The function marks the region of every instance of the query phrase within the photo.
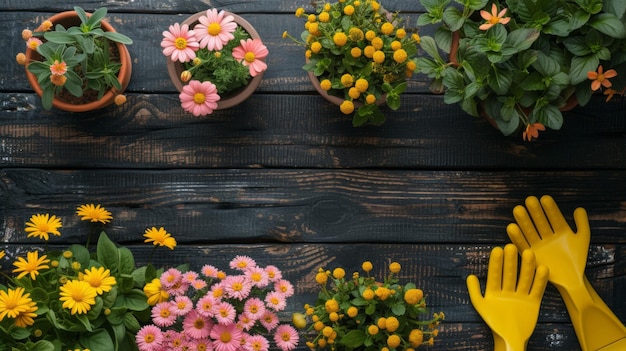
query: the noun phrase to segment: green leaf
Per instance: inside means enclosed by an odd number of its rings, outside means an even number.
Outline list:
[[[55,346],[50,341],[44,340],[40,340],[32,344],[31,350],[42,351],[55,351]]]
[[[130,332],[135,333],[141,328],[141,326],[139,322],[135,316],[131,313],[126,313],[124,316],[124,324],[125,326]]]
[[[102,329],[98,329],[91,333],[81,333],[79,338],[81,345],[91,350],[114,350],[114,345],[112,340],[110,336],[106,330]]]
[[[123,247],[118,248],[119,258],[119,266],[118,271],[122,274],[130,274],[134,271],[135,267],[135,262],[134,257],[132,253],[127,247]]]
[[[449,7],[444,10],[443,16],[443,20],[448,26],[450,31],[456,31],[462,28],[464,24],[466,19],[460,11],[455,7]]]
[[[108,237],[105,232],[102,232],[99,237],[96,250],[97,256],[97,260],[102,263],[104,267],[109,269],[113,272],[117,272],[119,261],[119,254],[118,250],[116,246]]]
[[[147,298],[142,290],[136,289],[131,290],[131,291],[123,293],[119,293],[116,302],[116,306],[125,307],[130,310],[137,311],[141,311],[149,307],[147,303]]]
[[[349,348],[356,348],[362,345],[364,340],[366,336],[365,332],[362,330],[354,329],[345,334],[338,342],[342,344]]]
[[[563,121],[563,116],[561,111],[554,105],[548,104],[536,111],[534,111],[536,115],[536,120],[540,121],[547,127],[551,129],[558,130],[562,127]]]
[[[626,38],[626,29],[624,23],[618,18],[615,15],[607,13],[600,13],[592,18],[589,23],[592,27],[605,34],[611,37],[623,39]]]
[[[127,45],[129,45],[133,43],[132,39],[131,39],[125,35],[122,34],[117,32],[113,32],[105,31],[103,34],[104,37],[112,41],[121,43]]]
[[[571,68],[569,74],[571,84],[574,85],[578,84],[588,79],[586,74],[591,71],[596,71],[599,64],[599,59],[594,55],[588,55],[583,57],[573,57],[571,61]]]
[[[391,310],[394,315],[398,316],[402,316],[405,314],[406,310],[406,308],[404,304],[402,303],[398,303],[398,304],[393,305]]]

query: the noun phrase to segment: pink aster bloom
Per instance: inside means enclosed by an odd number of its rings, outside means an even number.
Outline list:
[[[170,268],[162,274],[160,278],[162,286],[167,289],[170,288],[181,281],[182,273],[178,270],[174,268]]]
[[[244,349],[248,351],[268,351],[269,349],[269,342],[266,338],[261,335],[252,335],[247,338],[245,343],[244,345]]]
[[[274,335],[274,340],[279,348],[284,351],[289,351],[295,348],[298,344],[299,337],[297,331],[294,327],[285,324],[280,326],[276,329],[276,333]]]
[[[237,326],[243,330],[249,331],[256,323],[257,319],[248,313],[244,312],[239,315],[237,322]]]
[[[223,301],[215,305],[213,310],[214,316],[217,320],[218,323],[222,325],[233,324],[235,320],[236,314],[236,310],[234,306],[227,302]]]
[[[163,49],[163,54],[171,58],[172,61],[188,62],[192,60],[196,57],[196,52],[199,48],[199,44],[194,31],[189,29],[187,24],[180,25],[177,23],[169,26],[169,31],[163,31],[163,39],[160,44]]]
[[[241,61],[243,65],[249,66],[250,75],[253,77],[267,69],[267,64],[262,60],[267,56],[269,52],[267,48],[260,39],[249,39],[245,40],[240,40],[241,45],[233,49],[232,56],[236,59]]]
[[[244,304],[243,311],[251,316],[255,320],[262,318],[266,310],[264,302],[258,298],[254,297],[247,300]]]
[[[179,96],[182,108],[186,111],[191,113],[195,116],[202,116],[210,114],[217,108],[217,103],[220,99],[215,85],[209,81],[201,82],[197,80],[191,80],[188,84],[184,86],[182,91]]]
[[[155,351],[160,350],[163,340],[163,335],[160,329],[153,325],[148,325],[141,328],[136,335],[136,339],[137,345],[140,351]]]
[[[206,264],[208,265],[204,265],[201,269],[201,273],[205,276],[211,278],[217,278],[217,275],[219,271],[216,267]]]
[[[240,270],[244,271],[250,268],[256,267],[256,263],[252,258],[248,256],[238,255],[230,261],[229,266],[231,269]]]
[[[53,75],[64,75],[67,71],[67,64],[63,61],[59,62],[58,60],[54,60],[54,64],[50,65],[50,70]]]
[[[252,288],[251,282],[247,280],[245,276],[240,275],[238,276],[229,276],[223,281],[224,285],[225,291],[228,297],[236,299],[241,301],[248,297]]]
[[[195,290],[200,290],[206,287],[207,286],[207,282],[203,280],[199,279],[192,282],[191,285]]]
[[[198,278],[198,273],[193,271],[190,271],[183,273],[182,278],[185,281],[190,284]]]
[[[201,339],[196,339],[191,341],[191,349],[189,350],[198,351],[209,351],[213,350],[213,346],[209,338],[205,338]]]
[[[185,334],[195,339],[202,339],[208,337],[210,333],[213,323],[207,318],[198,313],[197,311],[193,310],[186,315],[183,321],[183,329]]]
[[[247,270],[243,273],[246,275],[247,279],[251,281],[253,285],[259,288],[265,288],[269,283],[269,276],[267,272],[263,268],[259,267],[254,267]]]
[[[195,309],[202,315],[206,317],[213,317],[214,315],[214,310],[215,306],[219,303],[217,299],[210,295],[205,295],[198,300],[196,304],[196,308]]]
[[[151,312],[151,316],[154,324],[160,327],[168,327],[172,325],[176,322],[176,318],[177,314],[175,310],[175,306],[169,302],[162,302],[158,303],[152,308]]]
[[[274,287],[277,292],[282,293],[285,298],[287,298],[293,296],[294,292],[294,288],[292,284],[287,280],[282,279],[274,283]]]
[[[279,321],[279,320],[278,316],[274,313],[268,310],[267,309],[265,313],[263,316],[260,320],[261,324],[269,331],[273,330],[278,325]]]
[[[243,332],[233,323],[232,324],[222,325],[216,325],[211,329],[210,336],[213,341],[213,346],[215,351],[236,351],[240,347],[243,336]]]
[[[35,37],[30,37],[32,38],[28,39],[26,43],[27,47],[33,50],[37,50],[38,46],[42,44],[42,41],[39,39]]]
[[[185,296],[176,296],[174,300],[171,304],[172,305],[172,309],[177,316],[181,316],[185,315],[190,312],[193,308],[194,307],[193,302],[189,297]]]
[[[206,16],[202,16],[198,19],[199,23],[194,28],[200,42],[200,47],[205,48],[206,47],[209,51],[222,50],[224,45],[234,38],[233,32],[236,30],[237,26],[233,16],[227,15],[224,10],[218,12],[218,10],[214,8],[206,11]]]
[[[267,307],[272,309],[275,311],[282,311],[286,306],[286,300],[285,296],[281,293],[276,291],[271,291],[273,292],[268,293],[265,298],[265,302]]]
[[[265,267],[266,272],[268,273],[268,277],[271,282],[274,282],[279,280],[282,279],[282,272],[276,267],[272,265],[269,265]]]

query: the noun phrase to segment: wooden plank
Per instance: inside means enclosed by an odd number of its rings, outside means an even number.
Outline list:
[[[197,118],[181,110],[176,94],[131,94],[127,103],[120,107],[112,107],[87,114],[74,114],[57,111],[43,111],[36,95],[20,93],[0,93],[0,160],[5,167],[48,167],[71,168],[84,167],[103,168],[244,168],[267,167],[308,168],[479,169],[626,169],[626,122],[621,111],[626,107],[626,100],[617,100],[608,104],[600,102],[568,112],[562,130],[544,132],[537,142],[523,142],[520,137],[505,137],[484,120],[465,115],[457,106],[445,105],[440,96],[407,94],[399,111],[385,110],[388,121],[381,127],[353,128],[350,116],[343,115],[336,107],[316,95],[256,94],[242,104],[229,110],[219,111],[205,118]]]

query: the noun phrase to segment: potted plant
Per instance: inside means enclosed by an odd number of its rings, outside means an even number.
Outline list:
[[[52,107],[74,112],[83,112],[98,109],[109,105],[114,102],[119,104],[125,102],[125,97],[120,95],[128,85],[133,67],[126,46],[132,43],[131,39],[115,30],[104,18],[108,12],[106,8],[99,8],[92,14],[86,13],[81,7],[74,7],[74,11],[67,11],[54,15],[33,31],[27,29],[22,32],[22,36],[27,42],[26,53],[17,54],[17,61],[26,66],[26,74],[29,82],[37,94],[41,96],[43,106],[47,111]]]
[[[266,351],[272,349],[287,351],[295,349],[299,340],[297,330],[288,323],[281,322],[278,315],[286,309],[288,298],[294,294],[294,288],[290,282],[282,277],[282,272],[275,266],[260,266],[249,256],[235,256],[229,263],[232,274],[207,263],[199,270],[171,268],[163,272],[158,280],[166,297],[154,305],[151,311],[152,323],[144,326],[136,335],[136,341],[140,351],[185,349],[192,350],[239,350]]]
[[[44,249],[33,247],[24,252],[17,251],[12,264],[12,275],[3,273],[0,282],[0,350],[42,351],[83,350],[137,350],[134,335],[141,327],[150,309],[149,302],[156,300],[148,282],[157,276],[158,272],[152,265],[137,267],[132,253],[128,248],[118,246],[103,232],[103,227],[113,219],[111,213],[99,205],[86,204],[77,207],[76,214],[84,221],[90,221],[86,244],[73,244],[62,251],[48,247],[50,238],[61,235],[62,219],[46,213],[32,215],[25,227],[28,237],[34,237],[45,241]],[[163,228],[157,229],[153,227],[145,231],[146,242],[151,242],[156,246],[165,246],[173,250],[177,242]],[[96,245],[89,246],[89,238],[97,233]],[[0,258],[8,259],[10,255],[0,250]]]
[[[185,21],[171,25],[168,31],[164,31],[161,46],[166,57],[169,75],[180,94],[181,106],[186,110],[196,116],[210,115],[214,110],[230,108],[246,100],[257,88],[267,67],[265,60],[269,52],[254,27],[242,17],[226,11],[213,8],[188,17]]]
[[[385,104],[394,110],[400,108],[400,95],[405,91],[407,78],[411,77],[416,67],[417,43],[420,39],[416,34],[410,35],[402,25],[402,20],[397,13],[389,13],[376,1],[343,0],[333,3],[314,1],[316,5],[315,13],[307,14],[303,8],[297,9],[295,16],[306,19],[301,39],[297,39],[285,32],[282,37],[288,38],[305,47],[306,64],[303,66],[316,89],[323,97],[339,106],[341,112],[348,115],[353,114],[353,126],[369,125],[382,125],[385,121],[385,117],[378,106]]]
[[[341,266],[331,271],[320,268],[315,277],[320,289],[316,303],[304,305],[305,313],[295,313],[292,318],[297,327],[302,329],[308,347],[312,350],[335,350],[339,351],[360,350],[366,351],[393,350],[411,350],[423,345],[433,345],[435,338],[439,333],[438,326],[445,317],[444,312],[436,313],[429,317],[424,292],[413,283],[400,283],[398,276],[402,266],[395,261],[390,264],[383,280],[378,280],[370,274],[373,268],[372,262],[364,261],[362,265],[365,276],[357,272],[346,278],[346,271]]]
[[[434,37],[422,36],[420,46],[428,55],[418,58],[418,70],[433,79],[431,89],[436,92],[443,92],[445,104],[458,103],[464,111],[473,116],[487,115],[504,135],[516,134],[521,130],[524,140],[536,139],[539,130],[560,129],[563,123],[562,109],[587,104],[595,91],[603,91],[609,100],[613,95],[623,94],[626,86],[626,52],[623,40],[626,36],[625,16],[626,4],[621,0],[559,1],[483,0],[468,2],[444,0],[419,0],[427,11],[418,18],[417,26],[438,25]],[[440,55],[441,51],[449,53],[449,60]]]

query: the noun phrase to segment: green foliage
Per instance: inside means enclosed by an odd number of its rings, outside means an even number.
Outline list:
[[[41,31],[33,32],[33,36],[41,39],[43,43],[37,46],[37,53],[42,56],[42,60],[30,62],[27,69],[36,76],[43,91],[42,98],[42,106],[48,110],[52,107],[52,100],[64,90],[77,97],[82,97],[87,90],[93,90],[97,92],[97,99],[101,98],[111,88],[121,90],[121,85],[117,78],[121,65],[118,58],[111,57],[110,45],[117,43],[132,45],[132,40],[123,34],[115,32],[106,32],[101,29],[101,23],[107,12],[106,8],[99,8],[89,17],[83,9],[76,6],[74,9],[81,21],[80,25],[66,28],[60,24],[56,24],[53,31]],[[51,66],[64,62],[66,66],[66,72],[61,75],[65,78],[52,77]],[[53,78],[58,78],[66,81],[55,84]]]
[[[626,3],[621,0],[570,0],[552,1],[518,0],[419,0],[427,11],[417,19],[418,26],[436,25],[435,36],[422,36],[421,47],[427,55],[417,59],[418,71],[432,78],[431,90],[444,94],[444,101],[449,104],[457,103],[470,115],[477,116],[484,112],[494,119],[501,132],[506,135],[514,134],[523,128],[539,123],[551,129],[560,129],[563,123],[562,108],[569,99],[576,99],[581,106],[587,104],[593,92],[588,72],[597,72],[601,65],[604,72],[615,69],[617,76],[609,79],[613,86],[600,86],[605,93],[620,95],[626,86],[626,52],[624,42],[626,35]],[[506,8],[506,13],[500,17],[505,20],[485,29],[478,28],[488,22],[479,14],[480,9],[491,14],[494,3],[498,13]],[[452,60],[443,60],[441,53],[448,53],[458,34],[458,50]]]

